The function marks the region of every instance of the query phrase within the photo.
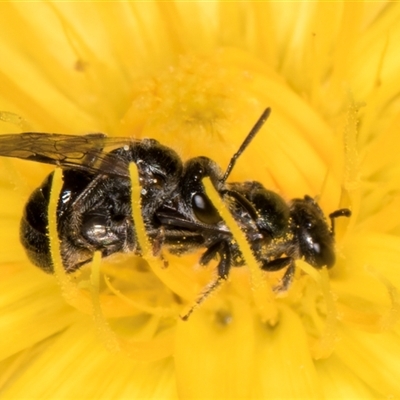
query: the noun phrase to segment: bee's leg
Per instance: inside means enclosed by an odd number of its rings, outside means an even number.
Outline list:
[[[294,261],[291,257],[290,259],[290,263],[279,283],[276,287],[272,288],[275,293],[284,292],[288,290],[293,280],[295,271],[295,265]]]
[[[277,258],[273,260],[267,261],[265,259],[261,265],[261,269],[265,271],[278,271],[288,266],[292,263],[292,257],[280,257],[282,258]]]
[[[295,265],[294,261],[292,257],[282,257],[266,262],[261,265],[261,269],[267,271],[278,271],[282,269],[287,267],[287,268],[280,282],[277,286],[272,289],[276,293],[287,291],[293,279],[295,270]]]
[[[164,244],[165,242],[165,228],[161,225],[156,231],[155,237],[151,239],[153,255],[156,256],[160,255]]]
[[[199,261],[200,265],[204,266],[208,265],[210,261],[216,257],[221,252],[223,244],[223,241],[217,241],[209,247],[207,249],[202,255]]]
[[[153,256],[159,257],[161,260],[165,269],[169,266],[168,260],[164,257],[164,255],[162,251],[165,241],[166,236],[165,235],[165,231],[164,227],[161,226],[161,227],[157,229],[157,232],[154,238],[152,238],[151,242],[152,246],[152,250]]]
[[[181,318],[186,321],[196,308],[204,302],[208,296],[218,288],[221,284],[221,283],[227,279],[231,265],[231,256],[230,252],[229,247],[226,241],[220,241],[209,247],[206,251],[202,256],[200,260],[200,265],[205,265],[209,263],[218,253],[220,258],[217,268],[218,273],[217,278],[208,284],[186,314],[182,315]]]

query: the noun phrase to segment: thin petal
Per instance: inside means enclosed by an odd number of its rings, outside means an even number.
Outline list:
[[[341,339],[337,346],[336,353],[342,362],[351,370],[355,373],[369,386],[382,396],[389,398],[398,398],[400,395],[400,391],[398,375],[399,365],[400,343],[399,335],[395,332],[390,332],[378,334],[369,333],[349,328],[343,328],[341,335]]]
[[[168,359],[155,363],[144,364],[135,362],[121,353],[113,354],[109,353],[98,339],[93,331],[93,325],[89,320],[81,323],[77,323],[61,335],[36,358],[31,362],[29,370],[20,369],[13,378],[13,385],[8,387],[3,394],[4,398],[11,399],[96,399],[176,399],[173,363]],[[63,378],[68,381],[62,382]]]
[[[66,305],[59,292],[59,287],[47,276],[31,268],[18,269],[10,267],[10,274],[3,274],[0,284],[0,312],[2,316],[0,320],[2,336],[0,343],[0,357],[4,359],[41,341],[64,329],[74,320],[75,312]]]
[[[256,331],[257,335],[256,344],[256,362],[252,385],[252,398],[285,399],[322,399],[322,394],[320,384],[308,347],[307,336],[299,318],[290,308],[282,307],[279,322],[275,328],[271,328],[259,326]]]
[[[359,400],[376,399],[378,395],[372,391],[368,384],[362,381],[357,375],[357,371],[351,370],[335,355],[332,355],[329,359],[317,361],[315,365],[318,375],[320,384],[326,399],[346,399]]]
[[[177,373],[179,377],[178,387],[179,395],[183,398],[199,399],[248,398],[251,378],[254,372],[253,368],[254,362],[254,336],[252,310],[248,303],[232,298],[229,311],[218,314],[210,313],[202,309],[193,314],[187,322],[180,322],[177,329],[175,358]]]

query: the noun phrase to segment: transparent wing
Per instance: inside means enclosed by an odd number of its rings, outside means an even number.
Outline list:
[[[56,165],[65,168],[70,167],[108,174],[128,177],[127,169],[128,161],[115,154],[109,152],[115,149],[126,146],[133,146],[140,141],[127,138],[112,138],[100,133],[84,135],[73,135],[38,133],[30,133],[0,135],[0,156],[9,157]]]

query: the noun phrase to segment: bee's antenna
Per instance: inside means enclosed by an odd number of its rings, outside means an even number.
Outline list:
[[[329,217],[331,221],[331,231],[333,237],[335,234],[335,219],[339,217],[349,217],[351,216],[351,212],[349,209],[345,208],[341,209],[339,209],[333,212],[329,215]]]
[[[271,108],[267,107],[264,111],[245,139],[241,145],[238,151],[233,155],[231,159],[224,175],[220,180],[220,183],[224,183],[226,181],[230,174],[239,156],[241,155],[264,124],[268,118],[271,112]]]

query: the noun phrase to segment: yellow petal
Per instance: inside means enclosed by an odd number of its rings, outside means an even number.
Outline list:
[[[172,399],[177,398],[174,380],[174,372],[172,360],[168,359],[155,363],[144,364],[135,362],[121,353],[110,354],[97,339],[96,334],[93,330],[93,324],[86,320],[75,324],[70,329],[55,337],[39,355],[31,360],[27,369],[22,364],[12,377],[13,385],[5,388],[3,396],[8,399],[20,399],[24,398],[37,399],[106,399],[115,398]]]
[[[2,339],[0,343],[0,353],[2,359],[27,349],[45,339],[64,329],[74,321],[75,315],[74,310],[67,306],[60,295],[58,286],[48,276],[44,276],[41,272],[28,268],[17,268],[10,266],[8,275],[4,270],[0,284],[0,312],[3,317],[0,320]]]
[[[324,395],[324,399],[345,399],[360,400],[375,399],[379,397],[379,395],[371,389],[367,382],[362,381],[359,377],[356,371],[349,369],[336,355],[332,355],[328,360],[320,360],[315,363],[315,365],[318,375],[319,383]]]
[[[188,321],[178,323],[175,348],[175,359],[176,371],[179,377],[178,386],[178,393],[183,398],[203,399],[210,398],[220,399],[239,398],[248,398],[250,394],[251,383],[255,369],[255,357],[254,326],[252,309],[246,303],[237,298],[233,298],[228,301],[228,306],[217,313],[201,309],[194,313]],[[240,362],[233,362],[229,360],[240,360]]]
[[[293,398],[322,399],[322,392],[318,376],[308,348],[307,337],[299,317],[289,308],[283,307],[280,310],[280,317],[279,322],[274,328],[258,325],[256,329],[255,354],[255,361],[253,365],[253,376],[251,398],[262,398],[267,396],[271,399],[288,399]]]
[[[393,372],[398,370],[398,355],[400,351],[400,340],[398,332],[392,332],[377,334],[370,333],[348,328],[343,328],[341,335],[341,339],[338,343],[336,352],[339,358],[349,369],[355,373],[371,388],[381,395],[390,398],[396,398],[400,396],[400,390],[397,373]]]

